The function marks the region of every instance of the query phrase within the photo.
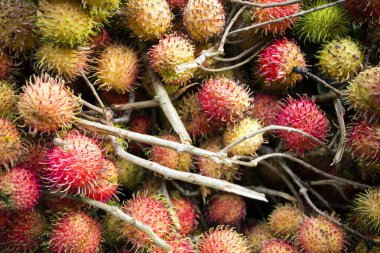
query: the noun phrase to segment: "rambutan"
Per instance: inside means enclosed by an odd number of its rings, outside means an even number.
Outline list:
[[[305,61],[304,56],[300,49],[297,45],[295,41],[285,38],[277,39],[261,51],[258,57],[257,63],[258,67],[258,74],[263,80],[266,86],[265,88],[272,89],[278,89],[285,90],[295,85],[297,81],[302,80],[302,75],[293,72],[293,67],[299,67],[304,68],[306,65]]]
[[[172,248],[172,252],[175,253],[193,253],[198,252],[195,250],[195,246],[192,241],[191,238],[187,237],[183,237],[183,236],[177,233],[171,233],[165,240]],[[149,253],[166,253],[166,251],[161,248],[157,245],[153,245],[152,249],[150,249]]]
[[[86,207],[87,207],[81,200],[77,199],[72,199],[54,196],[55,195],[42,195],[41,201],[40,201],[43,207],[47,212],[52,214],[57,213],[62,213],[82,210]]]
[[[173,228],[172,227],[173,222],[172,222],[167,203],[158,195],[153,196],[149,196],[142,194],[137,193],[134,197],[122,206],[122,210],[127,214],[149,226],[156,235],[162,238],[170,234]],[[147,235],[143,232],[139,230],[134,226],[130,224],[123,223],[121,230],[123,234],[129,242],[133,244],[137,249],[152,248],[152,242]]]
[[[172,149],[167,148],[156,145],[151,148],[150,158],[152,161],[160,164],[171,169],[188,172],[192,165],[192,156],[190,153],[182,152],[178,152]],[[171,134],[166,134],[159,137],[163,139],[176,142],[180,142],[179,137]]]
[[[276,239],[274,240],[268,241],[264,243],[263,244],[260,250],[260,253],[274,253],[272,252],[281,253],[295,253],[297,252],[294,247],[287,243]]]
[[[349,38],[334,40],[324,45],[322,49],[319,52],[317,57],[319,60],[318,64],[320,71],[328,77],[337,81],[342,82],[350,79],[356,76],[357,72],[359,72],[362,67],[364,56],[360,49],[358,44]]]
[[[96,52],[102,51],[103,50],[108,46],[110,45],[112,40],[111,37],[110,33],[105,29],[102,29],[97,35],[93,36],[90,37],[91,45],[91,49]]]
[[[152,118],[150,115],[146,115],[142,114],[132,113],[128,124],[129,130],[135,132],[143,134],[150,134],[152,129]],[[130,141],[128,144],[128,152],[130,152],[134,154],[137,154],[144,149],[147,145],[148,144],[133,142],[135,141]]]
[[[119,219],[112,214],[108,213],[107,214],[103,216],[100,224],[101,226],[101,231],[102,237],[104,240],[108,245],[116,245],[123,241],[122,239],[122,235],[120,229],[121,225],[120,219]]]
[[[258,23],[266,22],[270,20],[276,19],[295,14],[300,12],[300,4],[296,3],[290,5],[273,7],[267,8],[257,8],[255,7],[251,9],[252,17],[253,20]],[[274,33],[284,33],[286,29],[290,28],[297,19],[298,18],[289,18],[291,19],[286,19],[280,22],[273,23],[260,27],[265,33],[269,32]],[[287,1],[285,0],[252,0],[253,3],[261,4],[265,4],[280,3]]]
[[[186,83],[193,77],[195,69],[190,69],[185,71],[179,72],[176,71],[176,66],[195,61],[194,47],[189,40],[180,34],[171,34],[169,35],[165,36],[155,45],[149,50],[150,63],[153,70],[159,73],[165,83],[178,86]]]
[[[82,0],[82,3],[87,9],[88,7],[90,15],[95,21],[100,22],[105,22],[109,18],[118,10],[121,3],[121,1],[119,0]]]
[[[6,167],[10,164],[11,165],[18,159],[23,150],[23,146],[20,132],[17,129],[10,119],[6,118],[0,118],[0,164]]]
[[[277,205],[270,215],[268,221],[270,228],[276,236],[279,236],[285,238],[293,238],[297,234],[301,221],[302,223],[303,213],[298,207],[287,204],[283,205]]]
[[[139,72],[140,67],[139,62],[139,58],[136,52],[130,47],[120,44],[111,44],[102,52],[98,58],[95,70],[95,74],[97,78],[96,84],[98,84],[101,89],[108,90],[114,90],[119,93],[123,94],[126,92],[132,91],[136,83]]]
[[[82,193],[85,187],[94,184],[102,168],[103,157],[100,149],[95,140],[77,132],[73,131],[63,138],[61,142],[65,144],[65,147],[55,146],[47,152],[47,167],[45,170],[46,175],[45,178],[50,187],[58,190],[64,192],[76,190],[78,194]]]
[[[101,237],[99,224],[92,218],[83,212],[69,212],[61,215],[54,223],[52,229],[50,233],[49,248],[50,252],[57,253],[66,252],[89,253],[94,253],[99,251]]]
[[[253,108],[251,113],[251,117],[257,119],[259,119],[262,126],[265,127],[273,124],[275,119],[275,115],[279,112],[280,108],[280,104],[276,96],[262,93],[260,93],[253,96]]]
[[[12,215],[12,220],[5,229],[0,231],[0,244],[5,251],[14,252],[33,252],[38,249],[42,242],[43,236],[46,231],[47,227],[47,222],[43,214],[38,211],[34,210],[30,211],[19,212]]]
[[[141,167],[135,164],[125,160],[119,159],[115,161],[119,170],[118,183],[127,188],[128,189],[133,191],[141,181],[143,177],[144,173],[144,168]]]
[[[0,49],[0,80],[8,81],[10,79],[12,70],[12,66],[13,64],[11,59],[9,55],[4,51],[1,51]]]
[[[0,172],[0,210],[16,211],[32,209],[35,207],[41,194],[40,189],[40,184],[37,179],[36,175],[32,172],[28,170],[18,167],[14,167],[8,172],[4,171]]]
[[[4,115],[12,112],[16,103],[16,98],[17,98],[14,85],[6,81],[1,81],[0,79],[0,102],[1,100],[0,109],[0,115]]]
[[[169,5],[176,11],[179,11],[185,7],[188,1],[189,0],[168,0]]]
[[[185,236],[191,234],[196,228],[198,224],[197,218],[198,218],[196,207],[188,198],[180,196],[178,193],[174,193],[171,197],[171,202],[176,211],[176,215],[178,218],[181,228],[180,233]]]
[[[305,96],[296,99],[289,97],[275,118],[275,124],[281,126],[292,127],[303,131],[324,142],[329,132],[329,121],[314,101]],[[283,142],[286,148],[297,153],[302,154],[315,148],[317,144],[309,138],[298,133],[279,130],[277,134]]]
[[[160,38],[171,28],[172,24],[173,15],[170,9],[169,3],[165,0],[128,0],[124,10],[126,15],[126,19],[128,27],[132,30],[135,35],[144,40],[151,40]]]
[[[20,166],[24,168],[32,171],[38,175],[38,176],[42,176],[44,169],[46,166],[45,162],[46,160],[46,154],[47,150],[46,143],[43,141],[28,141],[31,143],[23,153],[19,162]]]
[[[350,14],[355,18],[361,21],[375,21],[379,20],[380,16],[380,2],[377,0],[346,0],[345,2],[345,6]]]
[[[304,218],[301,224],[298,235],[298,240],[300,245],[304,252],[309,253],[339,253],[343,252],[345,243],[345,233],[342,228],[333,223],[326,218],[322,216],[319,216],[311,218],[308,217]]]
[[[219,0],[189,0],[186,5],[183,11],[183,22],[191,38],[197,41],[206,41],[218,36],[220,36],[224,29],[225,23],[225,11],[222,4]]]
[[[222,78],[218,79],[210,79],[204,82],[198,94],[199,103],[208,117],[213,120],[217,121],[230,123],[231,122],[235,122],[242,118],[252,108],[252,98],[251,98],[248,90],[242,85],[231,79]]]
[[[243,197],[234,194],[228,193],[219,193],[212,196],[208,201],[205,214],[206,214],[206,219],[209,223],[217,225],[235,225],[233,226],[239,225],[246,215],[246,204]]]
[[[234,125],[229,126],[226,130],[223,136],[224,142],[226,146],[231,144],[238,140],[238,139],[262,128],[260,123],[258,119],[253,119],[250,117],[245,117]],[[259,133],[253,137],[245,140],[231,148],[230,153],[234,155],[250,155],[254,154],[260,148],[264,141],[263,133]]]
[[[75,97],[70,89],[65,86],[65,82],[61,79],[57,78],[53,78],[46,74],[39,76],[33,76],[23,88],[23,93],[20,95],[17,107],[19,113],[26,125],[33,129],[33,132],[54,132],[61,128],[69,128],[74,120],[75,115],[77,114],[80,108],[79,100]]]
[[[251,252],[251,248],[248,241],[246,237],[242,235],[237,232],[232,228],[227,227],[223,226],[219,226],[211,229],[202,236],[198,243],[199,252],[202,253],[228,252],[241,253],[246,253]]]
[[[275,238],[267,224],[263,224],[255,226],[252,228],[248,229],[245,233],[252,247],[254,253],[255,252],[259,252],[259,251],[264,243],[271,240]]]
[[[358,195],[354,200],[353,212],[355,217],[357,218],[356,220],[359,224],[359,225],[363,230],[370,231],[378,233],[380,230],[380,188],[374,188],[367,191]]]

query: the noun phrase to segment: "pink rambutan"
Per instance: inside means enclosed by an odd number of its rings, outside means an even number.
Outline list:
[[[218,79],[210,79],[203,83],[202,87],[199,92],[198,95],[199,102],[207,116],[216,121],[225,122],[235,122],[242,118],[252,107],[252,98],[251,98],[248,90],[244,86],[233,80],[224,78]]]
[[[274,240],[268,241],[264,243],[263,244],[260,250],[260,253],[275,253],[273,252],[280,253],[295,253],[297,252],[294,247],[287,243],[276,239]]]
[[[314,101],[305,96],[296,99],[289,97],[278,113],[275,118],[275,124],[281,126],[292,127],[303,131],[322,141],[325,141],[329,131],[329,122],[325,115],[315,103]],[[286,148],[297,153],[302,154],[315,148],[317,144],[309,138],[298,133],[280,130],[276,132],[283,142]]]
[[[180,196],[179,194],[175,193],[176,194],[172,194],[171,201],[172,204],[176,211],[176,214],[178,218],[181,228],[180,233],[185,236],[191,234],[196,228],[198,224],[197,220],[198,216],[196,211],[196,207],[188,198]]]
[[[252,110],[251,117],[254,118],[259,119],[261,122],[262,127],[265,127],[273,124],[275,119],[275,115],[279,112],[280,108],[280,104],[276,97],[272,95],[261,93],[254,96],[253,108]]]
[[[35,207],[41,194],[40,189],[40,184],[37,179],[36,175],[32,172],[23,168],[15,167],[8,172],[4,171],[0,172],[0,210],[4,210],[15,211],[31,209]]]

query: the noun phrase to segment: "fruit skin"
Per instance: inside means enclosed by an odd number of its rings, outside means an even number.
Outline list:
[[[73,94],[71,90],[65,86],[65,82],[61,79],[57,78],[53,78],[46,74],[40,76],[33,76],[23,88],[23,93],[19,96],[19,100],[17,106],[19,113],[25,123],[34,133],[41,132],[49,132],[47,133],[58,131],[59,128],[69,128],[74,120],[75,115],[80,111],[80,101]]]
[[[265,127],[274,124],[275,116],[278,112],[280,109],[280,104],[276,96],[262,93],[260,93],[253,96],[253,106],[251,114],[250,114],[252,118],[259,119],[262,126]]]
[[[150,64],[153,70],[159,73],[163,80],[166,84],[175,85],[182,85],[188,82],[194,75],[195,68],[191,69],[178,73],[176,71],[176,67],[183,64],[195,61],[195,53],[194,47],[191,43],[187,38],[180,34],[171,34],[166,36],[165,36],[155,45],[149,50]]]
[[[101,150],[94,139],[88,137],[75,131],[72,131],[66,136],[62,138],[62,142],[66,144],[66,148],[56,146],[47,152],[47,163],[48,167],[44,170],[46,174],[45,178],[50,187],[58,190],[62,192],[66,192],[70,190],[70,192],[76,191],[77,194],[81,194],[88,185],[93,184],[98,177],[98,173],[101,171],[103,158]]]
[[[41,195],[40,188],[40,184],[37,179],[36,175],[32,172],[22,168],[18,167],[14,167],[8,172],[4,171],[0,172],[0,210],[15,211],[28,210],[33,209],[36,205]]]
[[[318,65],[321,72],[328,77],[337,81],[340,82],[346,81],[356,76],[357,72],[361,70],[364,57],[358,44],[349,38],[343,38],[345,39],[334,40],[324,45],[322,49],[318,53],[317,57],[319,61]]]
[[[161,238],[169,235],[172,230],[172,222],[167,203],[163,200],[161,196],[157,195],[153,196],[148,196],[145,194],[138,193],[130,200],[122,206],[122,210],[127,214],[147,225],[150,226],[154,233]],[[123,223],[121,230],[124,236],[129,242],[133,244],[136,249],[148,249],[152,247],[153,242],[149,239],[147,235],[133,226],[127,223]]]
[[[301,247],[305,253],[339,253],[343,252],[345,244],[345,232],[339,227],[322,216],[319,216],[311,218],[307,217],[303,219],[299,232],[298,236],[298,240]]]
[[[100,225],[101,225],[101,229],[102,239],[109,245],[117,245],[121,242],[122,242],[120,229],[121,225],[119,219],[113,215],[109,213],[107,213],[107,214],[103,216]]]
[[[188,198],[180,196],[178,193],[174,193],[171,197],[171,202],[173,206],[175,209],[179,222],[181,226],[180,233],[181,234],[185,236],[190,234],[197,228],[198,224],[198,216],[197,212],[196,207]]]
[[[190,238],[191,237],[184,237],[177,233],[172,233],[164,240],[172,247],[173,253],[193,253],[198,252],[195,250],[195,246]],[[150,249],[149,253],[165,253],[168,252],[164,250],[157,245],[153,245],[152,249]]]
[[[101,89],[108,90],[114,90],[121,94],[132,91],[136,83],[140,69],[139,57],[135,51],[131,47],[120,44],[111,44],[101,53],[96,62],[95,74],[97,78],[96,84],[98,84]]]
[[[251,10],[252,20],[260,23],[275,19],[282,18],[282,17],[292,15],[300,12],[300,6],[297,2],[296,4],[290,4],[292,5],[274,7],[268,8],[252,8]],[[259,28],[266,33],[268,32],[276,34],[279,33],[283,33],[289,28],[293,25],[297,18],[293,18],[291,19],[287,19],[277,23],[272,23]],[[281,3],[287,0],[255,0],[251,1],[258,4]]]
[[[263,243],[261,250],[260,248],[260,253],[274,253],[272,252],[281,253],[295,253],[297,252],[294,247],[285,242],[283,242],[277,239],[269,241]]]
[[[99,224],[92,218],[83,212],[69,212],[61,215],[54,223],[52,229],[50,233],[49,248],[50,252],[57,253],[69,252],[84,253],[93,253],[98,252],[100,247],[100,243],[101,237]]]
[[[302,221],[303,215],[302,211],[298,207],[288,204],[283,205],[279,205],[273,210],[268,219],[268,223],[271,229],[275,235],[284,238],[291,238],[296,236],[297,232]]]
[[[29,1],[17,0],[6,0],[1,2],[0,9],[0,23],[2,24],[2,28],[0,32],[0,40],[1,48],[8,48],[12,50],[16,55],[22,54],[32,49],[37,43],[37,36],[34,30],[36,29],[35,24],[35,20],[37,9],[35,5]]]
[[[91,17],[98,22],[107,22],[107,19],[113,15],[119,7],[122,1],[118,0],[82,0],[82,5],[88,8]]]
[[[183,11],[183,22],[191,38],[197,41],[207,41],[215,37],[220,36],[224,29],[225,23],[225,11],[220,1],[216,0],[189,0]]]
[[[352,80],[347,88],[347,99],[353,108],[357,110],[362,114],[369,116],[373,115],[380,116],[380,101],[379,97],[380,91],[380,67],[373,67],[365,70],[361,72]]]
[[[185,7],[188,1],[189,0],[168,0],[169,5],[176,11],[179,11]]]
[[[367,231],[371,231],[377,233],[380,231],[380,188],[375,188],[366,191],[362,193],[355,197],[354,202],[353,209],[353,213],[357,220],[361,229]]]
[[[345,6],[350,14],[355,18],[361,21],[375,21],[379,19],[380,17],[380,2],[376,0],[346,0],[345,2]]]
[[[23,144],[20,133],[15,126],[12,121],[8,118],[0,118],[0,162],[4,167],[8,167],[8,165],[13,165],[14,161],[18,159],[20,155],[23,150]]]
[[[50,44],[43,44],[36,52],[35,56],[37,61],[36,66],[43,72],[49,72],[59,76],[63,78],[68,81],[72,81],[83,73],[86,73],[88,68],[89,55],[90,51],[79,51],[75,49],[67,47],[57,47]]]
[[[137,186],[141,181],[143,177],[144,173],[144,169],[141,167],[128,161],[120,159],[118,159],[117,161],[116,159],[117,168],[118,166],[119,170],[118,182],[122,185],[130,190],[135,190]]]
[[[89,16],[85,12],[77,1],[71,0],[66,1],[60,0],[50,1],[44,0],[39,2],[37,16],[37,20],[36,24],[39,29],[42,39],[58,45],[74,47],[80,45],[84,45],[91,36],[96,34],[95,31],[99,25]]]
[[[293,72],[293,67],[299,67],[303,68],[306,67],[304,56],[300,49],[297,45],[295,41],[285,38],[277,39],[261,51],[258,57],[257,63],[258,67],[258,75],[264,80],[265,88],[272,89],[278,89],[285,90],[289,88],[294,86],[296,82],[302,80],[302,75]]]
[[[226,252],[243,253],[247,253],[252,252],[248,241],[246,237],[238,233],[232,228],[224,226],[218,226],[218,227],[210,229],[207,233],[203,234],[201,238],[198,242],[199,253],[205,253]]]
[[[205,213],[206,219],[209,223],[219,225],[227,225],[236,226],[241,223],[244,219],[246,215],[246,204],[243,197],[234,194],[228,193],[220,193],[212,196],[208,202],[206,211]]]
[[[245,233],[252,247],[254,253],[255,252],[259,252],[259,251],[263,244],[267,241],[269,241],[275,238],[267,224],[261,224],[247,230]]]
[[[335,38],[342,37],[346,35],[349,31],[350,27],[350,21],[348,16],[344,8],[340,5],[335,5],[327,8],[306,14],[300,17],[294,27],[294,32],[301,40],[308,41],[313,43],[317,43],[326,42]],[[305,9],[309,9],[313,8],[330,3],[328,0],[317,0],[310,4],[305,6]]]
[[[14,85],[6,81],[1,81],[0,79],[0,102],[1,100],[0,109],[0,115],[4,115],[13,111],[14,107],[16,103],[16,98],[17,98],[15,89]]]
[[[210,79],[204,82],[198,93],[199,102],[205,113],[210,119],[214,121],[230,123],[235,122],[244,117],[246,112],[250,110],[252,106],[252,99],[250,96],[249,92],[244,86],[239,84],[238,82],[231,79],[220,78],[218,79]]]
[[[231,144],[236,141],[240,138],[250,133],[258,130],[262,128],[260,123],[258,119],[253,119],[250,117],[246,117],[237,123],[237,124],[229,126],[226,130],[223,136],[224,142],[226,146]],[[243,141],[232,148],[229,152],[233,155],[251,155],[255,153],[260,147],[264,142],[263,133],[259,133],[253,137]]]
[[[171,28],[172,24],[172,20],[174,17],[166,0],[129,0],[126,2],[126,6],[124,10],[126,15],[126,22],[129,28],[133,31],[134,35],[138,36],[141,40],[148,40],[159,39]]]
[[[182,152],[178,152],[172,149],[167,148],[159,146],[153,146],[151,152],[150,157],[152,161],[160,164],[171,169],[187,172],[189,171],[192,165],[192,156],[190,153]],[[163,139],[169,141],[180,142],[179,137],[170,134],[166,134],[159,137]]]
[[[12,70],[12,65],[13,65],[11,57],[4,51],[1,51],[0,49],[0,80],[8,81],[10,79]]]
[[[305,96],[296,99],[289,97],[284,105],[283,104],[280,112],[276,116],[275,121],[275,125],[291,127],[301,130],[324,142],[329,132],[329,121],[314,101]],[[318,145],[309,138],[298,133],[279,130],[276,132],[279,137],[283,141],[286,148],[299,154],[302,154],[315,148]]]
[[[0,231],[0,244],[6,252],[33,252],[38,249],[42,242],[43,236],[47,228],[47,222],[43,214],[36,210],[31,211],[18,212],[12,215],[12,220],[5,229]]]

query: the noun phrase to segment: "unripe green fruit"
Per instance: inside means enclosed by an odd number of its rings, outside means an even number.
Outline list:
[[[115,12],[119,7],[121,3],[120,0],[82,0],[82,4],[87,7],[89,8],[89,12],[93,19],[99,22],[101,22],[105,21],[115,13]]]
[[[380,188],[376,188],[367,191],[357,196],[354,201],[354,214],[357,218],[358,223],[359,221],[359,226],[365,230],[375,232],[377,233],[380,232]]]
[[[16,96],[14,87],[13,85],[9,83],[4,81],[0,81],[0,102],[1,100],[0,107],[0,116],[13,111],[17,96]]]
[[[22,152],[23,147],[20,133],[17,129],[13,122],[6,118],[0,118],[0,165],[6,166],[7,168],[9,164],[13,165],[13,162],[16,161]]]

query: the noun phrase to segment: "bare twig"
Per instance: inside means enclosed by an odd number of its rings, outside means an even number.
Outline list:
[[[296,198],[284,192],[279,191],[271,189],[261,186],[252,186],[248,188],[250,188],[253,190],[258,191],[256,192],[261,192],[268,195],[277,196],[285,199],[292,202],[297,202]]]
[[[161,194],[163,195],[167,202],[170,208],[169,209],[169,213],[173,221],[174,226],[177,231],[179,231],[181,230],[181,226],[180,222],[178,218],[175,210],[168,192],[166,184],[166,180],[161,180],[161,184],[160,189]]]
[[[130,103],[114,105],[111,106],[112,110],[119,111],[131,110],[138,109],[142,109],[155,107],[159,106],[159,103],[155,100],[146,100],[148,101],[143,101]]]
[[[265,4],[255,3],[250,1],[238,0],[228,0],[231,2],[240,4],[244,5],[249,6],[260,8],[269,8],[274,7],[285,6],[302,2],[302,0],[294,0],[277,3],[273,3]]]
[[[331,100],[337,97],[337,96],[334,92],[330,91],[330,92],[324,94],[318,95],[313,95],[312,98],[313,99],[317,102],[324,102],[330,100]]]
[[[168,181],[184,196],[188,197],[192,197],[200,195],[200,192],[198,190],[194,191],[190,191],[186,189],[185,189],[179,185],[176,181],[172,180]]]
[[[214,60],[223,62],[227,62],[239,60],[250,53],[251,52],[258,48],[260,45],[261,44],[257,44],[245,50],[241,53],[238,55],[234,57],[228,58],[222,58],[217,56],[213,57]]]
[[[98,113],[103,115],[104,113],[103,109],[100,108],[86,101],[81,98],[80,100],[83,105],[92,110],[97,112]]]
[[[341,160],[343,156],[345,148],[346,132],[345,120],[344,119],[345,110],[339,98],[336,98],[332,101],[334,101],[334,108],[337,116],[339,129],[340,135],[340,137],[336,153],[332,164],[339,163]]]
[[[103,103],[98,95],[98,94],[92,83],[90,82],[83,71],[81,71],[81,75],[90,89],[91,89],[92,92],[102,109],[105,109],[105,107]]]

